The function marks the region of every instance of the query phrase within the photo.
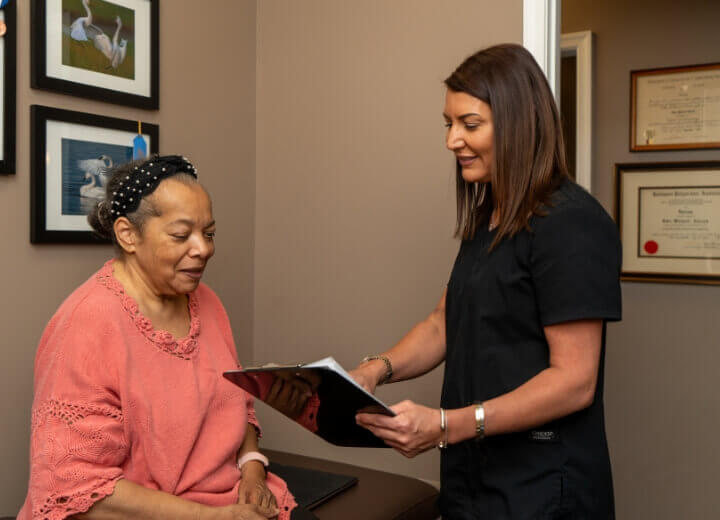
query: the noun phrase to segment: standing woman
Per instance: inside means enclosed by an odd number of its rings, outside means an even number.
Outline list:
[[[620,248],[616,227],[601,205],[568,177],[560,117],[544,75],[528,51],[517,45],[500,45],[480,51],[464,61],[445,82],[447,89],[444,116],[447,128],[446,145],[457,157],[457,236],[463,239],[448,285],[436,309],[387,352],[367,358],[352,374],[370,392],[379,384],[418,377],[446,361],[440,409],[430,409],[407,400],[395,406],[395,418],[359,413],[357,421],[409,458],[436,446],[441,448],[441,509],[444,519],[614,519],[613,491],[603,414],[603,380],[605,322],[621,319]]]

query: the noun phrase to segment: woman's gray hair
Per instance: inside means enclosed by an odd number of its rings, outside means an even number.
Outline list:
[[[106,188],[105,198],[97,203],[89,213],[87,219],[94,232],[100,237],[110,241],[119,249],[114,230],[114,223],[118,216],[113,211],[114,195],[121,191],[124,181],[140,168],[152,161],[163,160],[162,156],[153,158],[134,161],[119,165],[109,171],[109,178]],[[144,193],[138,191],[139,204],[135,210],[123,215],[141,234],[147,221],[150,217],[160,216],[160,212],[154,204],[151,196],[155,188],[167,179],[172,179],[187,185],[195,185],[199,184],[194,172],[189,172],[178,170],[159,179],[151,191]]]

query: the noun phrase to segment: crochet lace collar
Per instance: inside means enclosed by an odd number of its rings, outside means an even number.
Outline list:
[[[154,329],[152,323],[140,312],[137,302],[127,293],[122,285],[113,275],[113,268],[114,258],[105,263],[96,276],[99,282],[106,287],[120,299],[123,307],[139,331],[152,343],[161,350],[183,359],[190,359],[197,348],[197,339],[200,329],[200,322],[198,314],[198,302],[194,291],[188,295],[188,305],[190,317],[190,330],[186,337],[177,340],[169,331]]]

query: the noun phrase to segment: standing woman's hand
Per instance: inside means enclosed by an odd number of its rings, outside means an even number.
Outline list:
[[[411,458],[436,446],[443,440],[443,433],[440,428],[441,418],[439,409],[433,409],[408,401],[404,401],[390,408],[398,415],[393,417],[377,414],[371,414],[363,413],[356,415],[356,422],[370,431],[376,436],[382,439],[385,443],[398,451],[406,457]]]

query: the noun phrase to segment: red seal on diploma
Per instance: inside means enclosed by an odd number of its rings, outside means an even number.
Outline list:
[[[659,247],[657,242],[656,242],[652,240],[648,240],[644,245],[644,250],[649,254],[655,254],[658,250]]]

